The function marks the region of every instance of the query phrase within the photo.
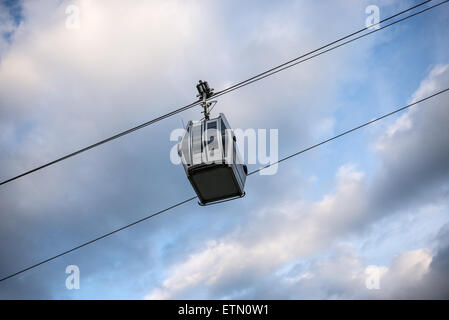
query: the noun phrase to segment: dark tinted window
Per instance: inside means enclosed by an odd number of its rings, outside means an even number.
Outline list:
[[[225,138],[226,128],[223,120],[222,119],[220,124],[221,128],[222,141],[223,151],[223,156],[226,156],[227,153],[226,146]]]
[[[193,127],[192,134],[192,150],[194,154],[198,154],[202,152],[202,138],[201,125],[197,125]]]
[[[208,122],[207,125],[207,129],[217,129],[217,122],[215,121],[210,121],[212,122]]]
[[[225,134],[226,127],[225,124],[223,120],[221,120],[221,131],[222,135],[226,135]]]

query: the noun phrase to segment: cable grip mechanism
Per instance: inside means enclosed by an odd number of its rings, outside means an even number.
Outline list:
[[[198,91],[197,97],[199,97],[201,101],[202,99],[201,105],[203,109],[202,113],[204,114],[204,119],[209,120],[210,111],[210,107],[211,105],[216,103],[216,101],[208,101],[206,100],[210,98],[215,94],[213,93],[214,89],[209,87],[207,81],[205,81],[199,80],[199,82],[196,86],[196,87]]]

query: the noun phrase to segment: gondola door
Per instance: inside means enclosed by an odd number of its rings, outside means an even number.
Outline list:
[[[221,142],[221,135],[218,130],[218,119],[214,119],[205,122],[205,126],[206,128],[204,132],[204,136],[206,153],[206,159],[207,163],[223,163],[223,156],[222,151],[223,153]]]

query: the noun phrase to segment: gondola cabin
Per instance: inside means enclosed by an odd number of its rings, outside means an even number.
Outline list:
[[[241,162],[237,148],[236,139],[227,120],[224,115],[220,113],[219,117],[209,119],[209,117],[197,122],[189,121],[185,130],[184,135],[178,145],[178,153],[181,158],[183,166],[189,180],[199,199],[199,205],[205,205],[215,203],[242,197],[245,195],[244,188],[247,172],[247,166]]]

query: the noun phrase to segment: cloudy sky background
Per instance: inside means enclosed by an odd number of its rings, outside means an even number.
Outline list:
[[[0,298],[61,299],[272,298],[276,299],[449,298],[449,94],[443,94],[407,111],[282,163],[275,176],[252,175],[247,181],[245,198],[210,207],[200,207],[194,201],[1,283]],[[1,1],[0,11],[0,181],[194,101],[196,81],[202,79],[218,90],[365,26],[367,5],[379,5],[381,19],[418,3],[414,1],[222,1]],[[214,112],[224,112],[234,128],[279,129],[279,155],[284,156],[449,86],[449,5],[442,6],[220,98]],[[200,119],[200,108],[196,108],[0,187],[0,278],[194,195],[182,168],[170,163],[170,133],[184,121]],[[81,289],[66,290],[66,266],[74,264],[81,269]],[[74,4],[80,9],[80,29],[66,28],[67,7]],[[380,273],[379,290],[369,290],[364,284],[373,268]]]

